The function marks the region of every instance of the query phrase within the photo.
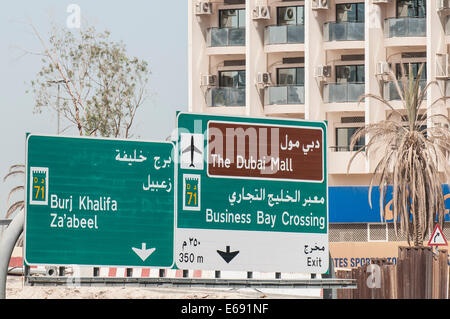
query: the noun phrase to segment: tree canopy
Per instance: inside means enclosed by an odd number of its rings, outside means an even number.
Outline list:
[[[422,246],[425,238],[433,229],[433,225],[436,221],[443,227],[445,207],[442,184],[447,183],[450,176],[450,169],[448,160],[450,151],[450,118],[443,114],[431,112],[431,108],[439,101],[445,100],[445,96],[433,102],[427,110],[422,104],[425,99],[428,88],[437,82],[431,81],[421,90],[420,81],[424,65],[423,63],[415,77],[409,64],[409,73],[405,72],[402,65],[402,77],[399,82],[391,70],[390,77],[394,83],[403,105],[403,109],[396,109],[388,101],[377,95],[369,94],[361,96],[359,102],[367,98],[374,98],[389,108],[389,113],[386,119],[377,123],[371,123],[362,128],[353,135],[351,142],[351,150],[362,136],[368,135],[369,139],[367,144],[355,152],[348,164],[348,169],[356,156],[361,153],[368,156],[369,152],[378,158],[370,183],[369,198],[370,204],[370,191],[374,183],[379,184],[380,196],[380,212],[382,221],[384,216],[383,208],[385,204],[388,185],[393,187],[393,202],[392,206],[394,227],[397,235],[398,229],[407,235],[408,244],[412,239],[415,246]]]
[[[127,138],[131,136],[131,130],[136,113],[143,103],[148,94],[146,88],[150,73],[147,62],[136,57],[129,57],[124,43],[112,41],[110,31],[98,32],[91,26],[73,32],[65,27],[54,26],[47,42],[40,36],[36,29],[32,26],[34,33],[41,43],[43,50],[40,54],[42,58],[42,66],[35,79],[31,81],[32,90],[35,96],[35,112],[41,112],[45,108],[50,108],[57,111],[69,121],[74,124],[80,135],[96,135],[108,137],[120,137]]]

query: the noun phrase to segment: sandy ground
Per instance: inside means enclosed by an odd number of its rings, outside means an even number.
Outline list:
[[[301,296],[295,290],[291,295],[289,292],[281,293],[272,289],[268,292],[249,288],[242,289],[222,288],[201,288],[151,287],[125,287],[121,286],[115,287],[89,287],[85,286],[79,287],[55,286],[32,286],[24,285],[23,276],[8,276],[6,291],[6,298],[9,299],[232,299],[252,299],[275,298],[279,299],[292,298],[312,298],[307,296]]]

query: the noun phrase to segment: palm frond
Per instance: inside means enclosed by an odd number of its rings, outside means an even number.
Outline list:
[[[25,173],[25,171],[23,170],[16,170],[8,172],[3,178],[4,183],[9,177],[16,175],[24,175]]]
[[[450,168],[448,164],[448,158],[450,154],[450,118],[443,114],[433,114],[420,119],[420,108],[430,87],[437,83],[431,80],[422,90],[420,86],[424,63],[420,67],[415,78],[410,63],[407,77],[402,63],[400,64],[402,73],[401,83],[391,74],[404,108],[408,122],[407,126],[396,120],[394,114],[402,118],[402,114],[381,97],[371,94],[362,95],[359,102],[367,98],[372,98],[379,101],[391,109],[385,120],[375,123],[367,124],[352,136],[350,146],[351,151],[360,137],[365,136],[367,143],[359,149],[350,157],[347,168],[348,173],[356,156],[362,152],[367,156],[371,156],[369,152],[377,155],[376,164],[369,183],[369,204],[372,208],[371,196],[372,188],[377,184],[379,192],[380,218],[383,222],[388,187],[392,186],[392,208],[395,235],[405,234],[409,244],[413,241],[414,245],[422,245],[424,237],[433,229],[433,224],[436,220],[443,226],[445,207],[445,203],[442,191],[442,185],[450,175]],[[446,98],[442,97],[431,103],[430,108]],[[444,174],[437,168],[444,167]],[[438,121],[439,125],[429,124]]]
[[[17,168],[21,168],[24,169],[25,167],[25,165],[23,164],[15,164],[10,166],[9,171],[10,172],[15,169]]]
[[[13,194],[21,190],[24,190],[24,185],[20,185],[18,186],[17,186],[11,189],[8,195],[7,201],[8,203]]]
[[[8,219],[15,211],[19,209],[19,210],[23,210],[24,208],[24,201],[22,200],[23,201],[18,201],[12,204],[8,209],[6,213],[5,218],[7,218]]]

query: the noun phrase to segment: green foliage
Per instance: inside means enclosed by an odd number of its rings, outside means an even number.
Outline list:
[[[92,27],[81,29],[76,34],[66,28],[55,26],[46,44],[35,31],[44,48],[42,55],[42,67],[35,78],[31,83],[32,90],[35,96],[35,112],[40,112],[45,108],[59,109],[62,115],[77,127],[80,135],[98,135],[108,137],[130,137],[130,132],[136,112],[146,98],[146,88],[150,73],[147,62],[127,55],[125,45],[121,42],[115,42],[110,39],[110,31],[99,33]]]

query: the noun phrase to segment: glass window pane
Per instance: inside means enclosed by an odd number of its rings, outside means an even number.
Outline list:
[[[245,70],[240,70],[242,71],[238,71],[238,87],[245,87],[246,85],[246,74]]]
[[[241,28],[245,28],[246,16],[245,18],[246,12],[245,14],[245,9],[240,9],[242,10],[238,10],[238,18],[239,16],[238,27]]]
[[[339,83],[345,83],[347,82],[350,75],[350,68],[347,66],[336,66],[336,82]]]
[[[359,128],[360,127],[352,127],[346,128],[348,127],[344,128],[336,128],[336,141],[337,151],[350,151],[351,138],[356,132]],[[353,150],[357,150],[363,146],[365,145],[365,137],[363,136],[357,141]]]
[[[219,86],[222,87],[232,87],[233,85],[233,77],[232,72],[226,71],[221,71],[223,72],[219,72]]]
[[[336,66],[336,82],[339,83],[346,83],[365,82],[365,72],[364,65],[343,65],[339,66]]]
[[[348,149],[349,143],[348,145],[349,136],[349,132],[347,128],[337,128],[336,131],[336,141],[337,151],[347,151]]]
[[[350,70],[349,75],[347,79],[348,82],[357,82],[356,66],[354,65],[350,65],[349,67],[348,65],[349,72]]]
[[[343,22],[348,21],[347,18],[348,11],[346,10],[344,5],[342,4],[337,4],[336,7],[336,22]]]
[[[304,85],[304,68],[302,67],[298,67],[300,68],[296,68],[296,84],[299,85]]]
[[[411,1],[405,0],[398,0],[397,3],[397,17],[407,17],[410,15],[410,11],[409,11],[412,6],[411,3]]]
[[[298,6],[297,9],[297,24],[305,25],[304,24],[304,6]]]
[[[426,15],[426,1],[424,0],[398,0],[397,3],[397,17],[425,17]]]
[[[219,87],[245,87],[245,70],[241,70],[237,71],[220,71],[219,74]]]
[[[411,64],[414,79],[416,78],[422,62],[411,62],[413,63],[403,63],[404,72],[404,76],[408,77],[409,75],[409,65]],[[402,76],[401,66],[399,62],[397,65],[396,63],[396,73],[397,79],[400,79]],[[427,78],[426,67],[426,62],[423,62],[424,64],[423,71],[422,69],[421,79],[425,79]]]
[[[337,4],[336,7],[336,22],[363,22],[364,20],[364,5],[363,3],[353,4],[348,3],[346,4]]]
[[[365,69],[364,65],[358,65],[356,66],[357,70],[357,75],[356,82],[365,82]]]
[[[417,0],[417,16],[420,17],[426,17],[426,1],[424,0]]]
[[[365,20],[365,4],[363,3],[358,3],[357,6],[357,21],[360,22],[364,22]]]
[[[278,10],[278,25],[293,25],[297,24],[297,12],[296,7],[280,7],[276,10]]]
[[[304,68],[302,67],[298,67],[294,68],[281,68],[277,69],[277,73],[278,75],[277,77],[278,85],[304,85]]]
[[[357,14],[356,5],[354,4],[344,4],[345,9],[347,12],[347,21],[349,22],[353,22],[357,21]]]
[[[295,68],[287,68],[283,69],[278,69],[278,84],[281,85],[292,85],[296,84],[296,72]]]
[[[226,10],[220,10],[219,13],[219,27],[222,28],[245,28],[245,9],[228,9]]]
[[[234,27],[234,28],[238,27],[238,19],[237,10],[220,10],[219,13],[219,27],[221,28],[230,27],[228,28]]]

